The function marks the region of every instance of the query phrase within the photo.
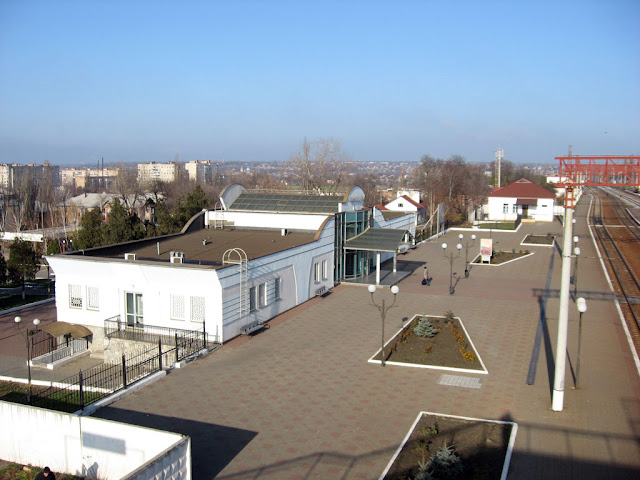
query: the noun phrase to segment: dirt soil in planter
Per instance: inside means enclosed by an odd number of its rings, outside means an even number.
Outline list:
[[[530,244],[545,245],[553,245],[554,241],[554,237],[549,234],[545,236],[537,235],[529,235],[524,239],[522,243]]]
[[[450,324],[445,317],[426,316],[433,325],[441,330],[433,338],[426,338],[416,335],[413,330],[421,316],[416,316],[402,331],[397,334],[385,348],[386,361],[458,368],[484,370],[471,343],[467,337],[458,318],[454,318]],[[474,361],[468,361],[464,359],[460,351],[464,347],[473,353]],[[456,327],[458,332],[463,338],[463,343],[458,343],[457,338],[451,331],[452,323]],[[380,360],[382,354],[378,353],[375,359]]]
[[[444,416],[423,414],[398,456],[384,478],[388,480],[412,480],[418,472],[419,462],[423,462],[423,453],[417,447],[418,440],[423,439],[432,441],[428,451],[424,455],[426,462],[445,442],[453,446],[456,454],[462,459],[463,471],[455,480],[489,480],[500,479],[507,451],[513,425],[454,418]],[[425,434],[424,429],[433,426],[438,423],[438,434],[434,437]]]

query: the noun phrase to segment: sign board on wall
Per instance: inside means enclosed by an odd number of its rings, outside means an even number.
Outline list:
[[[492,254],[492,239],[481,239],[480,252],[482,258],[481,259],[482,263],[486,262],[490,263]]]

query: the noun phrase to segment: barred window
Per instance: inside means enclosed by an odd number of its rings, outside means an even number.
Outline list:
[[[87,287],[87,309],[92,310],[99,310],[99,289],[96,287]]]
[[[279,277],[275,279],[274,286],[274,298],[277,300],[281,298],[281,283],[282,279]]]
[[[252,312],[256,311],[256,289],[255,287],[251,287],[249,291],[249,308],[250,312]]]
[[[69,285],[69,306],[72,308],[82,308],[83,305],[82,300],[82,289],[80,285]]]
[[[170,310],[171,314],[170,318],[173,320],[180,320],[182,321],[186,320],[185,313],[185,301],[184,296],[180,295],[171,295],[171,303]]]
[[[193,297],[193,295],[190,300],[191,312],[191,321],[200,323],[204,322],[205,318],[205,298],[198,296]]]
[[[266,283],[263,283],[259,285],[258,290],[258,296],[259,306],[260,308],[264,308],[267,304],[266,289]]]

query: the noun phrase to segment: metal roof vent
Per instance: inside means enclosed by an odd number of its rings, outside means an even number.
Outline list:
[[[184,252],[172,251],[170,253],[170,262],[173,263],[184,263]]]

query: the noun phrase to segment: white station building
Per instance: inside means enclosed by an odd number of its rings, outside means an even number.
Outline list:
[[[526,220],[553,222],[554,216],[555,197],[554,193],[523,178],[489,194],[488,197],[488,216],[489,220],[504,221],[513,221],[520,217]]]
[[[376,209],[363,209],[364,193],[357,185],[341,196],[255,193],[235,183],[221,193],[220,208],[200,212],[177,234],[49,256],[47,258],[56,275],[56,304],[58,320],[86,326],[93,332],[92,351],[101,350],[106,323],[116,321],[135,329],[158,327],[206,331],[209,341],[223,343],[318,295],[325,294],[338,283],[357,280],[377,272],[376,279],[380,282],[380,263],[392,258],[394,267],[399,246],[408,241],[415,214],[396,215],[387,219]]]

